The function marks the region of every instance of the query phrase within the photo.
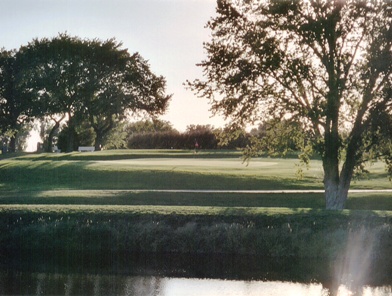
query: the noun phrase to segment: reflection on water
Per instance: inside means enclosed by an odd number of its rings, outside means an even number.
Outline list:
[[[181,296],[212,295],[225,296],[281,295],[306,296],[377,296],[392,295],[392,265],[388,257],[379,262],[352,265],[352,259],[335,261],[287,259],[282,261],[275,258],[222,256],[205,256],[201,255],[183,256],[172,254],[164,256],[143,255],[91,256],[76,254],[64,254],[52,257],[45,254],[30,253],[20,257],[15,256],[8,260],[0,256],[0,295],[76,295]],[[360,282],[354,281],[353,272],[366,267],[366,278],[362,276]],[[343,264],[344,268],[338,268],[338,273],[336,267]]]
[[[170,278],[166,277],[152,276],[97,275],[65,274],[8,272],[0,273],[0,295],[7,295],[123,295],[131,296],[135,295],[156,296],[200,296],[253,296],[260,295],[279,296],[283,295],[302,296],[323,296],[331,295],[331,291],[319,283],[307,283],[309,284],[275,281],[253,281],[209,279]],[[362,287],[356,291],[351,291],[341,284],[334,295],[342,296],[351,295],[376,296],[392,295],[392,286],[374,287]]]

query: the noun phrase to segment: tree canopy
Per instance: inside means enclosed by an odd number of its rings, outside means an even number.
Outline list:
[[[23,128],[23,125],[29,120],[31,113],[31,105],[28,100],[28,98],[23,90],[18,87],[17,80],[20,73],[20,65],[18,65],[15,56],[15,51],[9,51],[2,49],[0,51],[0,133],[11,139],[9,147],[11,152],[16,150],[16,133]]]
[[[217,0],[217,16],[207,23],[213,38],[204,44],[207,58],[198,65],[203,68],[204,78],[187,83],[197,94],[210,100],[213,112],[222,114],[231,120],[231,124],[240,126],[273,119],[294,121],[300,124],[307,133],[312,149],[320,155],[323,162],[326,209],[340,209],[344,208],[354,170],[370,157],[386,159],[391,173],[392,119],[391,79],[392,9],[391,2],[379,0],[369,1],[353,1],[349,0],[329,1],[312,0],[306,1],[271,0],[267,1],[227,0]]]
[[[122,48],[122,44],[113,39],[102,41],[97,39],[91,40],[72,37],[66,34],[60,34],[56,37],[52,38],[35,39],[27,45],[20,48],[15,55],[17,64],[22,68],[16,80],[19,88],[25,91],[31,103],[32,115],[38,117],[51,117],[55,122],[54,128],[59,128],[59,121],[67,118],[67,129],[68,135],[67,150],[72,152],[74,144],[75,127],[87,121],[94,130],[95,134],[95,147],[99,148],[105,135],[114,127],[116,121],[120,120],[130,113],[143,111],[154,116],[163,113],[166,109],[171,96],[165,94],[166,80],[161,76],[157,76],[152,72],[148,63],[139,53],[129,54],[128,50]]]

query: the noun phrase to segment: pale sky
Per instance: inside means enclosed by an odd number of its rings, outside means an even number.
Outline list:
[[[103,40],[115,37],[117,41],[121,41],[130,53],[138,52],[149,61],[152,70],[155,74],[164,76],[167,81],[167,94],[173,94],[168,111],[161,119],[170,121],[177,130],[184,131],[189,124],[210,124],[216,127],[223,126],[223,119],[218,117],[211,117],[208,101],[202,98],[197,98],[191,91],[184,88],[183,83],[188,79],[201,78],[201,69],[195,66],[204,58],[203,42],[209,41],[209,31],[204,27],[207,22],[215,13],[216,0],[0,0],[0,46],[8,50],[13,49],[18,49],[21,45],[25,45],[34,38],[53,37],[65,32],[72,36],[91,39],[96,38]]]

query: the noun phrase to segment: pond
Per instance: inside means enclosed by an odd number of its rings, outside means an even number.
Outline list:
[[[341,261],[309,260],[279,260],[268,258],[217,256],[156,256],[148,255],[124,256],[113,258],[92,257],[88,259],[81,257],[77,260],[70,260],[66,257],[62,258],[26,258],[2,262],[0,273],[0,295],[128,295],[175,296],[185,295],[230,296],[276,295],[335,296],[358,295],[371,296],[392,295],[392,287],[390,279],[390,265],[379,268],[386,261],[378,262],[378,268],[374,265],[369,267],[369,276],[359,280],[352,274],[335,274]]]
[[[340,285],[335,289],[328,288],[319,283],[302,283],[275,281],[254,281],[186,278],[174,278],[154,276],[134,276],[89,274],[85,275],[77,274],[56,274],[44,273],[23,274],[1,275],[0,290],[1,295],[121,295],[177,296],[187,295],[192,296],[246,296],[261,295],[280,296],[284,295],[301,296],[340,295],[366,295],[371,296],[392,295],[392,286],[373,287],[367,286],[353,289],[344,285]]]

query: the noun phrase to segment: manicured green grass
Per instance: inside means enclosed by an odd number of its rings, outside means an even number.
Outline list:
[[[85,161],[88,160],[120,160],[129,159],[152,158],[230,158],[238,158],[242,156],[241,151],[227,150],[204,150],[194,154],[194,150],[158,149],[139,149],[125,150],[120,149],[116,150],[107,150],[91,152],[56,153],[18,153],[16,155],[18,159],[23,160],[81,160]],[[16,154],[8,154],[2,155],[0,153],[0,158],[15,158],[11,156]],[[297,158],[293,154],[292,157]]]
[[[283,159],[273,158],[261,158],[253,159],[247,164],[242,161],[240,151],[209,151],[196,153],[182,150],[116,150],[90,153],[49,154],[30,154],[20,155],[14,158],[5,158],[0,161],[0,204],[88,204],[111,205],[214,206],[324,208],[323,193],[291,194],[186,193],[136,192],[117,190],[186,189],[230,190],[265,190],[322,189],[322,169],[320,160],[312,160],[310,169],[304,171],[304,178],[300,180],[296,177],[298,161],[294,158]],[[390,193],[371,194],[367,193],[352,193],[347,208],[359,209],[392,210],[392,198]],[[371,174],[353,182],[352,188],[373,189],[391,188],[392,184],[387,177],[382,163],[376,163],[369,167]]]
[[[140,192],[108,190],[55,190],[52,191],[0,192],[0,204],[31,204],[54,205],[58,204],[67,205],[135,205],[158,206],[181,206],[234,207],[280,207],[324,209],[324,198],[323,193],[294,193],[252,194],[230,193],[196,193]],[[351,193],[347,205],[347,209],[370,210],[379,210],[392,211],[392,203],[391,192],[385,193]]]
[[[151,151],[151,153],[136,151],[134,155],[130,152],[120,152],[115,151],[109,156],[107,151],[91,153],[74,153],[63,156],[61,154],[29,155],[12,159],[5,159],[0,164],[0,185],[5,190],[34,190],[81,189],[231,189],[281,189],[322,188],[320,165],[316,162],[313,168],[307,172],[305,178],[299,182],[295,175],[297,161],[292,159],[272,159],[268,158],[252,160],[248,165],[242,162],[238,152],[231,153],[225,152],[223,158],[221,151],[215,155],[210,152],[195,154],[185,151],[168,151]],[[92,157],[99,160],[91,160]]]
[[[268,194],[252,194],[230,193],[194,193],[190,192],[180,193],[158,192],[143,192],[100,190],[56,190],[54,191],[42,191],[10,192],[4,193],[3,197],[0,196],[0,203],[5,204],[70,204],[101,205],[140,205],[163,206],[197,206],[220,207],[267,207],[324,208],[324,203],[323,194],[318,193],[296,194],[284,194],[280,193]]]

